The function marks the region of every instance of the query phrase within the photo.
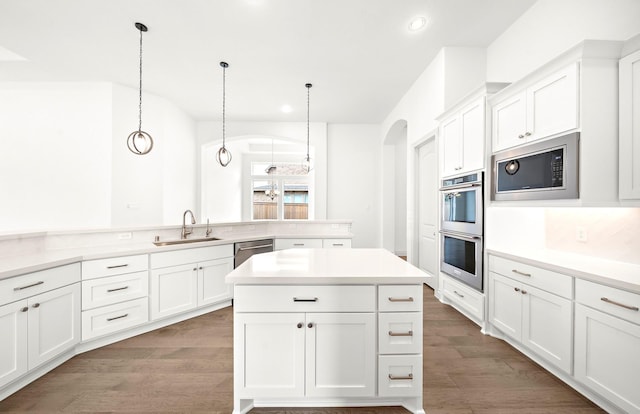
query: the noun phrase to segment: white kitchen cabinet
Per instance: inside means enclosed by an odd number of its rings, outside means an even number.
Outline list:
[[[241,350],[243,357],[236,361],[241,365],[235,369],[242,374],[236,377],[236,394],[241,397],[342,397],[373,396],[375,392],[375,313],[238,313],[235,318],[234,347]]]
[[[203,306],[229,300],[233,297],[231,286],[225,283],[224,278],[233,268],[233,245],[224,245],[157,253],[151,254],[150,291],[150,320],[155,320],[181,313]]]
[[[455,280],[451,277],[441,273],[439,280],[439,285],[442,298],[441,299],[442,302],[453,306],[481,326],[485,319],[485,294],[476,290]]]
[[[351,239],[323,239],[322,242],[322,247],[325,248],[351,248],[352,246],[351,241],[352,243]]]
[[[27,320],[28,304],[26,299],[20,301],[14,302],[0,307],[0,342],[0,388],[10,382],[27,372],[28,368],[27,350],[28,345],[27,338]]]
[[[573,130],[578,128],[579,104],[578,88],[579,66],[576,62],[559,70],[536,82],[526,88],[495,102],[492,106],[492,151],[497,151]]]
[[[548,292],[535,287],[490,271],[489,276],[489,322],[496,328],[538,355],[567,373],[572,374],[572,310],[573,306],[571,300]]]
[[[441,125],[442,158],[443,162],[442,169],[442,176],[448,176],[475,170],[482,169],[484,165],[485,113],[485,100],[484,96],[475,100],[455,115],[443,121]]]
[[[640,349],[640,295],[615,288],[583,280],[576,280],[575,365],[575,378],[594,391],[628,412],[640,412],[640,396],[637,385],[637,374],[640,370],[640,359],[637,354]]]
[[[637,110],[640,106],[640,50],[621,59],[619,63],[619,155],[620,159],[619,172],[619,197],[623,200],[640,200],[640,110]]]
[[[285,239],[275,239],[275,250],[282,250],[294,248],[323,248],[323,240],[319,238],[289,238]]]

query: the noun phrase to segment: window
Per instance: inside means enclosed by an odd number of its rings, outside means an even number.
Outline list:
[[[310,219],[309,203],[311,178],[302,168],[301,164],[287,163],[251,162],[252,186],[252,220],[275,220],[279,219],[290,220],[306,220]],[[271,190],[275,195],[272,200],[269,194]]]

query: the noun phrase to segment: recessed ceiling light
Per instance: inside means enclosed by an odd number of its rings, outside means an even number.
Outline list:
[[[409,24],[408,27],[410,31],[418,31],[422,29],[426,26],[427,21],[426,17],[422,16],[417,16],[412,19]]]
[[[285,113],[289,113],[292,112],[292,107],[290,105],[286,105],[286,104],[281,107],[281,111]]]

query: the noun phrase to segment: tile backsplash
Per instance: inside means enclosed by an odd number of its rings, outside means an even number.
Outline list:
[[[545,209],[545,248],[550,249],[600,257],[605,259],[640,264],[640,208],[549,208]]]

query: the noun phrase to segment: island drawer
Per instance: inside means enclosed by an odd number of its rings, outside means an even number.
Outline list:
[[[72,284],[80,281],[80,263],[74,263],[66,265],[9,278],[0,281],[0,305],[23,299],[64,286]]]
[[[381,285],[378,289],[378,311],[389,312],[421,311],[423,292],[421,283],[420,285]]]
[[[322,242],[322,247],[325,248],[351,248],[351,239],[324,239]]]
[[[275,239],[275,250],[281,250],[295,248],[323,248],[323,239],[308,239]]]
[[[422,352],[423,324],[421,312],[396,312],[384,313],[380,312],[378,316],[378,341],[380,354],[418,354]]]
[[[102,307],[82,312],[82,340],[84,341],[139,325],[148,322],[149,316],[148,298],[147,297]]]
[[[82,282],[82,310],[86,310],[125,301],[148,296],[148,290],[149,278],[148,271],[131,273],[96,279],[86,280]]]
[[[375,312],[375,286],[370,285],[248,285],[236,285],[234,289],[234,307],[236,312]]]
[[[569,299],[573,299],[573,277],[545,269],[504,258],[491,255],[489,257],[489,271],[497,273],[510,278]]]
[[[379,356],[378,383],[378,395],[382,397],[400,397],[419,396],[422,392],[422,355],[384,355]]]
[[[148,268],[148,255],[144,254],[145,255],[136,255],[93,260],[86,261],[82,262],[82,279],[84,280],[129,273],[147,270]]]
[[[580,279],[576,279],[576,302],[583,304],[601,311],[640,325],[640,295],[630,292]]]

